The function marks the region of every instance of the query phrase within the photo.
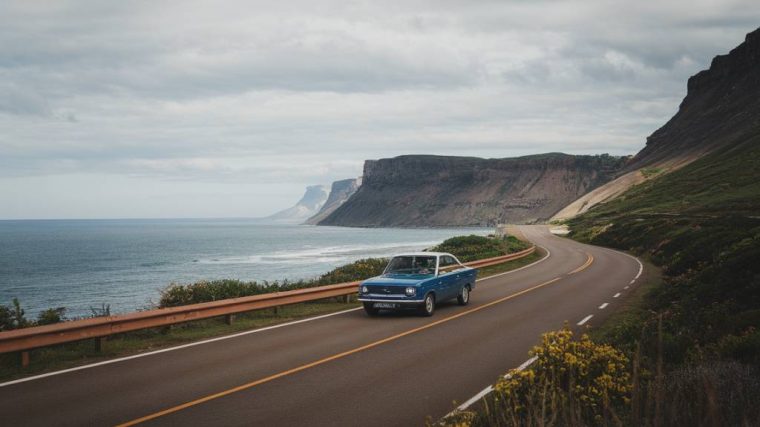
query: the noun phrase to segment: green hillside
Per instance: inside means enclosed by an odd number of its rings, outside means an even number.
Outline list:
[[[745,399],[760,393],[760,276],[760,135],[755,135],[741,144],[721,149],[675,172],[656,178],[630,190],[620,197],[570,221],[571,237],[584,242],[630,250],[663,267],[663,283],[646,292],[638,304],[626,313],[615,317],[600,338],[641,360],[644,374],[649,373],[649,381],[643,376],[644,394],[651,394],[640,402],[661,401],[670,412],[689,419],[679,418],[677,423],[701,422],[708,417],[720,417],[737,426],[748,419],[757,420],[758,414]],[[713,402],[703,408],[688,408],[689,401]],[[656,380],[657,364],[664,366],[664,377]],[[671,392],[673,387],[685,394],[680,398]],[[635,408],[631,410],[646,413],[646,407]],[[640,344],[640,356],[635,355]]]

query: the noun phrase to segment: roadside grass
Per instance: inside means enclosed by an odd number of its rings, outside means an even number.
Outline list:
[[[98,350],[95,340],[87,340],[39,349],[30,351],[30,364],[26,369],[20,366],[18,353],[0,354],[0,381],[7,381],[44,373],[152,351],[202,340],[289,322],[360,307],[353,296],[347,304],[338,298],[277,307],[277,313],[272,309],[259,310],[236,315],[234,321],[231,325],[226,324],[223,318],[214,318],[180,324],[170,327],[141,330],[110,336]],[[485,277],[519,268],[534,262],[544,255],[537,251],[529,256],[479,270],[479,277]]]
[[[662,285],[662,273],[661,268],[644,259],[638,257],[644,266],[642,277],[638,280],[638,284],[634,285],[629,289],[629,293],[624,299],[622,304],[600,325],[586,328],[586,333],[588,333],[593,340],[605,343],[615,344],[619,344],[619,339],[613,339],[619,335],[621,330],[630,330],[632,325],[638,325],[639,320],[648,313],[648,308],[646,298],[653,290]]]

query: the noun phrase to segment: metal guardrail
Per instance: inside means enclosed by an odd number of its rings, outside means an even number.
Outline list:
[[[521,258],[529,255],[535,252],[536,248],[537,247],[533,246],[529,248],[522,251],[511,254],[484,259],[465,263],[465,265],[475,268],[481,268],[499,264],[508,261]]]
[[[126,314],[63,322],[56,324],[0,332],[0,353],[23,352],[36,348],[89,339],[106,337],[115,334],[138,330],[165,326],[209,318],[225,316],[231,322],[231,316],[239,313],[354,294],[360,281],[352,282],[228,299],[175,307],[157,309]],[[468,267],[481,268],[502,263],[529,255],[535,251],[535,246],[523,251],[512,254],[465,263]],[[28,364],[28,352],[22,355],[22,364]]]

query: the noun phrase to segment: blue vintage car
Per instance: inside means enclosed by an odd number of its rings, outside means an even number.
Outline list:
[[[431,252],[422,252],[396,255],[390,260],[382,275],[363,281],[359,287],[359,299],[368,315],[374,316],[381,310],[387,309],[392,310],[406,308],[414,308],[419,310],[422,315],[431,316],[437,304],[455,298],[461,306],[469,302],[471,292],[475,286],[477,270],[461,264],[457,258],[449,253]]]

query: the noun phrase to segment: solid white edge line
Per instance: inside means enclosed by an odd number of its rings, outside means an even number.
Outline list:
[[[607,307],[609,304],[605,302],[606,303],[604,303],[598,307],[600,308],[598,309],[603,309]]]
[[[593,316],[593,314],[591,314],[582,319],[581,321],[577,323],[578,326],[582,326],[583,325],[590,320]]]
[[[617,294],[613,295],[613,298],[618,298],[621,294],[619,293],[615,293]]]
[[[362,309],[359,307],[342,311],[299,320],[256,329],[190,343],[149,352],[132,355],[66,369],[0,383],[0,387],[4,387],[12,385],[58,375],[101,366],[130,360],[195,346],[224,340],[279,328],[322,319]],[[528,265],[503,273],[476,280],[478,281],[485,280],[511,273],[533,266],[549,258],[551,254],[549,250],[540,246],[536,246],[545,250],[548,254],[540,259]]]
[[[494,386],[490,385],[485,388],[469,399],[460,405],[454,410],[447,414],[444,418],[447,418],[459,411],[463,411],[492,391]],[[534,356],[524,362],[514,370],[519,372],[525,369],[537,360],[537,356]],[[508,372],[503,378],[508,378],[511,376]]]
[[[636,257],[627,253],[617,250],[609,248],[599,246],[595,246],[591,245],[591,246],[620,254],[621,254],[630,258],[634,260],[638,263],[639,267],[639,268],[636,275],[632,281],[630,282],[632,283],[640,277],[643,272],[643,265],[640,260]]]
[[[634,284],[636,280],[637,279],[634,279],[630,281],[629,284],[630,286],[630,284]]]
[[[326,318],[343,314],[362,309],[358,307],[341,311],[294,321],[237,333],[190,343],[153,351],[104,361],[38,375],[0,383],[0,387],[3,387],[53,376],[96,367],[125,361],[158,354],[200,345],[224,340],[261,332],[298,324]]]

